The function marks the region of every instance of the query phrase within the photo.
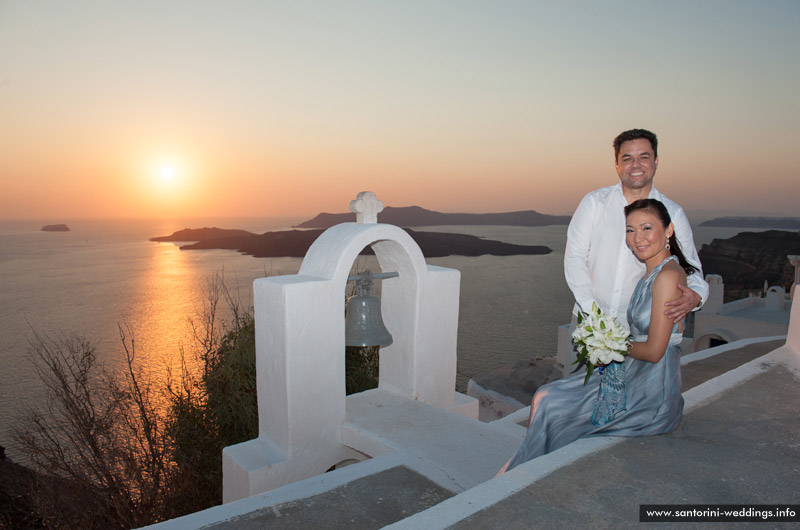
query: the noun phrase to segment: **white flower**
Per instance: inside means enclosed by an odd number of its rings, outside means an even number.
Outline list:
[[[593,334],[584,327],[579,326],[574,330],[572,335],[572,339],[577,342],[582,342]]]
[[[578,358],[575,363],[585,360],[587,364],[586,382],[596,366],[604,366],[613,362],[623,362],[629,346],[629,332],[621,326],[615,317],[606,314],[593,302],[592,310],[587,313],[581,312],[578,317],[578,324],[572,335],[573,342],[578,352]]]

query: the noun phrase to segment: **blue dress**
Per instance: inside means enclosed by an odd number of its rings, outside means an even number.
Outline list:
[[[556,450],[578,439],[593,436],[616,436],[629,437],[665,433],[674,430],[681,421],[683,409],[680,370],[680,334],[676,323],[665,353],[658,363],[652,363],[627,357],[624,363],[625,402],[623,407],[602,425],[596,425],[592,420],[600,388],[601,378],[610,376],[608,367],[602,375],[596,369],[584,386],[585,372],[544,385],[538,389],[533,398],[533,417],[524,441],[510,462],[508,469],[542,455]],[[659,272],[669,260],[677,260],[675,256],[670,256],[639,281],[632,296],[627,315],[633,342],[647,341],[652,301],[652,285]]]

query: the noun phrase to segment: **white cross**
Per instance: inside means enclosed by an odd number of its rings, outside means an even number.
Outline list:
[[[362,224],[377,223],[377,214],[383,211],[384,206],[382,201],[378,200],[375,194],[370,191],[363,191],[358,194],[357,199],[350,201],[350,211],[356,213],[357,218],[356,222]]]

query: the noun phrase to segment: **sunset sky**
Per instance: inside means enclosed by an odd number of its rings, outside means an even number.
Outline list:
[[[550,214],[570,214],[586,191],[616,182],[611,141],[623,129],[642,127],[657,132],[660,142],[657,186],[690,212],[800,215],[800,3],[795,0],[577,1],[483,1],[461,0],[332,1],[0,0],[0,218],[41,218],[55,222],[101,217],[157,218],[298,215],[345,211],[358,191],[371,190],[390,206],[418,205],[445,212],[491,212],[533,209]]]

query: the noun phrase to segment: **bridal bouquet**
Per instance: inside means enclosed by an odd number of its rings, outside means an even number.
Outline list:
[[[605,313],[594,302],[590,313],[580,312],[578,316],[578,324],[572,335],[572,339],[577,351],[577,359],[574,364],[586,361],[587,370],[584,385],[588,380],[595,367],[603,367],[613,362],[623,362],[627,354],[630,343],[629,337],[630,333],[620,325],[616,318]]]

